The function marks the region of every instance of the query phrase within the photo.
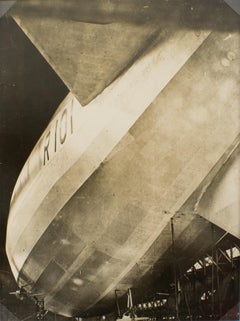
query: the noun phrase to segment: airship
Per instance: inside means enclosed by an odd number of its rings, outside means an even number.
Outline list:
[[[213,240],[209,236],[212,222],[220,227],[214,235],[214,242],[222,238],[225,229],[239,238],[239,230],[233,220],[226,225],[222,219],[232,203],[236,203],[234,192],[217,206],[224,193],[214,194],[213,184],[221,185],[230,182],[219,175],[219,168],[235,155],[239,141],[239,127],[237,123],[239,85],[236,65],[239,58],[237,33],[204,29],[198,30],[173,28],[167,35],[160,32],[149,42],[144,41],[144,49],[134,53],[126,66],[96,93],[82,105],[80,98],[81,89],[67,81],[70,91],[56,111],[23,167],[12,194],[8,223],[6,249],[11,268],[18,285],[30,293],[41,293],[47,310],[66,316],[91,316],[106,313],[114,304],[116,290],[125,294],[131,287],[140,288],[154,282],[153,268],[157,266],[158,275],[171,262],[173,237],[178,258],[187,257],[186,268],[211,245]],[[54,56],[49,54],[49,43],[45,44],[36,36],[34,26],[35,20],[13,13],[15,19],[38,48],[46,48],[41,52],[54,67]],[[208,202],[208,188],[214,196],[214,206]],[[81,32],[86,32],[85,22],[77,22]],[[52,32],[59,32],[48,23]],[[60,21],[58,28],[67,27]],[[111,28],[107,23],[100,28]],[[122,28],[119,20],[116,28]],[[46,32],[42,40],[46,42]],[[212,179],[218,174],[218,180]]]

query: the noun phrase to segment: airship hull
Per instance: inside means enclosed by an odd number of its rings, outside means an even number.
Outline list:
[[[67,316],[102,313],[113,303],[115,289],[125,291],[134,285],[140,285],[141,279],[147,275],[151,278],[151,269],[172,244],[170,224],[171,217],[177,220],[177,213],[212,169],[238,134],[238,125],[235,121],[237,112],[238,88],[234,65],[228,68],[222,67],[214,97],[208,89],[216,80],[215,74],[220,67],[214,64],[215,56],[206,62],[203,53],[212,49],[218,51],[224,35],[206,33],[200,41],[198,35],[192,34],[195,49],[202,45],[186,65],[161,93],[157,96],[167,82],[156,81],[157,59],[146,65],[146,60],[153,55],[159,59],[160,48],[150,52],[124,75],[118,79],[89,105],[83,108],[73,95],[69,94],[61,105],[30,156],[20,176],[12,196],[7,237],[7,253],[13,273],[20,286],[24,285],[29,292],[43,294],[46,309]],[[191,214],[179,217],[175,233],[184,246],[179,246],[179,255],[194,256],[201,239],[202,249],[209,246],[204,230],[210,223]],[[233,78],[223,99],[233,102],[226,118],[226,105],[221,103],[223,98],[221,85],[230,71]],[[189,74],[194,73],[194,77],[200,84],[204,73],[204,66],[212,67],[212,71],[202,84],[205,95],[197,87],[188,92],[193,82]],[[192,51],[192,47],[179,66],[184,64]],[[190,40],[182,34],[179,43]],[[148,94],[138,95],[145,89]]]

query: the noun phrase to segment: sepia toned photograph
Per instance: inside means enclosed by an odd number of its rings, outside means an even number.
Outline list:
[[[0,0],[0,233],[0,321],[177,321],[240,320],[240,0],[20,0],[16,1]]]

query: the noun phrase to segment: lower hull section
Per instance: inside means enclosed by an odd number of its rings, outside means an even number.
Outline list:
[[[104,314],[114,307],[115,289],[121,295],[126,293],[128,288],[133,287],[137,288],[141,294],[153,287],[154,282],[164,270],[173,261],[171,225],[170,221],[144,256],[126,273],[126,267],[134,254],[127,241],[120,243],[116,233],[113,229],[113,224],[109,230],[102,233],[96,241],[95,233],[91,233],[92,240],[84,238],[84,233],[77,234],[71,223],[66,217],[70,214],[66,212],[64,215],[59,214],[49,227],[33,250],[30,257],[26,262],[19,276],[20,284],[35,284],[30,287],[32,293],[42,293],[45,297],[46,308],[67,316],[79,315],[84,316]],[[224,232],[219,229],[212,240],[209,236],[211,232],[211,224],[197,215],[177,214],[173,220],[174,225],[175,243],[178,259],[182,261],[182,268],[189,268],[199,256],[211,247],[212,243],[221,238]],[[70,212],[73,221],[79,214]],[[129,222],[129,225],[136,224],[136,222]],[[117,221],[115,224],[121,228]],[[201,242],[201,248],[198,247]]]

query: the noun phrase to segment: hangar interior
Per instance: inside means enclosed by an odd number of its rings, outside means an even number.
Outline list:
[[[239,212],[239,110],[240,96],[239,76],[240,64],[239,9],[233,1],[211,0],[91,0],[21,0],[0,2],[0,106],[1,248],[0,285],[0,321],[52,320],[57,321],[72,320],[107,321],[118,320],[239,320],[240,217]]]

